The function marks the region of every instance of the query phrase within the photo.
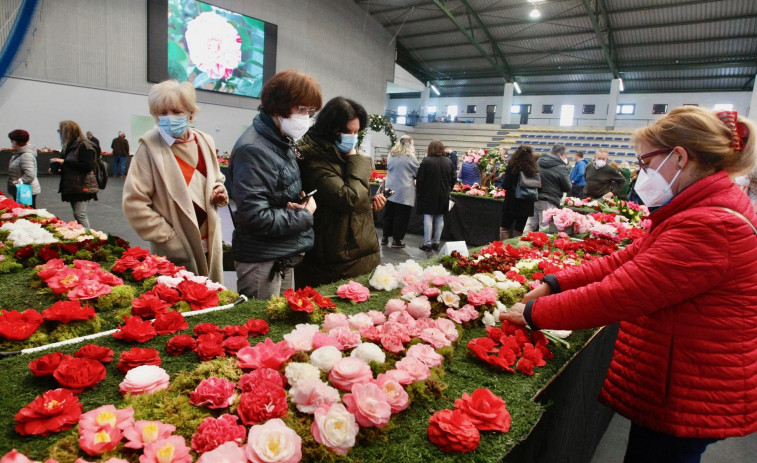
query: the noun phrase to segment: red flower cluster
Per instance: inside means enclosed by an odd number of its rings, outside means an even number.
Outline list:
[[[546,245],[552,244],[551,243],[548,235],[542,232],[529,232],[526,236],[521,237],[521,241],[527,241],[532,243],[534,247],[542,248]]]
[[[48,391],[34,399],[31,403],[21,409],[14,418],[17,423],[15,430],[19,435],[39,435],[46,436],[69,429],[77,424],[82,412],[82,406],[77,397],[73,395],[71,391],[66,389],[57,389]]]
[[[191,445],[192,449],[199,453],[204,453],[213,450],[224,443],[232,441],[238,444],[242,443],[246,436],[246,428],[242,425],[238,423],[238,416],[228,414],[224,414],[217,418],[211,416],[204,419],[191,439]]]
[[[45,264],[37,267],[38,271],[37,276],[42,279],[55,294],[62,294],[66,293],[68,298],[72,300],[85,300],[92,299],[111,293],[113,286],[124,284],[122,280],[114,275],[102,269],[96,262],[75,259],[73,268],[66,266],[61,259],[52,259]]]
[[[132,278],[137,282],[158,274],[163,275],[172,276],[184,267],[177,266],[164,257],[151,255],[148,250],[138,247],[134,247],[127,250],[116,262],[111,271],[124,274],[127,270],[132,270]]]
[[[57,380],[59,384],[75,393],[79,393],[88,388],[93,387],[106,378],[106,370],[102,363],[96,360],[85,358],[70,358],[63,359],[53,373],[53,377]]]
[[[128,351],[124,351],[121,353],[117,368],[120,372],[125,374],[130,370],[138,366],[145,365],[150,365],[161,366],[161,359],[157,350],[149,348],[144,348],[134,347]]]
[[[89,344],[81,347],[78,351],[74,353],[74,357],[79,358],[87,358],[100,361],[100,362],[105,363],[111,362],[114,358],[114,351],[106,347],[91,344]]]
[[[43,310],[42,315],[45,320],[52,321],[57,321],[66,324],[75,321],[85,321],[94,318],[96,315],[94,309],[89,306],[82,306],[81,301],[77,300],[71,301],[56,301],[50,308]]]
[[[177,288],[181,295],[181,300],[185,301],[189,303],[193,311],[218,306],[219,300],[217,291],[210,289],[204,284],[186,280],[178,284]]]
[[[8,311],[3,309],[0,313],[0,337],[12,341],[20,341],[29,338],[39,327],[43,321],[43,317],[37,312],[31,309],[28,309],[22,312],[15,310]]]
[[[480,359],[492,365],[512,373],[516,372],[511,366],[516,365],[517,370],[524,374],[533,375],[533,368],[546,365],[546,360],[553,357],[552,353],[546,346],[549,340],[539,331],[529,331],[522,327],[504,321],[501,329],[494,327],[487,328],[488,337],[472,339],[468,345],[469,350]]]
[[[166,345],[167,352],[172,355],[179,355],[187,351],[194,351],[203,362],[218,357],[224,357],[228,354],[235,355],[239,350],[250,346],[248,336],[255,337],[267,333],[269,329],[267,321],[259,319],[250,319],[243,325],[230,325],[222,328],[212,323],[201,323],[195,326],[193,330],[195,337],[188,335],[180,335],[172,337]]]
[[[251,425],[264,422],[273,418],[281,418],[286,416],[288,411],[287,398],[287,394],[284,388],[270,383],[262,383],[249,392],[245,392],[241,396],[237,411],[238,414],[245,425]]]
[[[314,304],[321,308],[335,308],[335,305],[330,298],[323,296],[314,289],[308,286],[306,287],[295,291],[291,288],[286,290],[283,296],[292,310],[300,312],[312,313],[314,309]]]
[[[132,316],[128,317],[124,317],[125,322],[124,325],[119,325],[119,330],[112,334],[114,338],[127,342],[136,342],[143,343],[158,335],[151,321],[145,321],[138,317]]]

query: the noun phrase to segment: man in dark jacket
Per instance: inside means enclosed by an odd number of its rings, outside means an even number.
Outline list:
[[[584,198],[584,188],[586,184],[585,173],[587,164],[589,163],[589,159],[584,159],[584,155],[583,151],[576,151],[575,154],[576,162],[570,174],[570,178],[572,185],[570,196],[580,198]]]
[[[598,150],[594,162],[587,167],[585,174],[586,180],[585,195],[594,198],[600,198],[609,192],[617,194],[623,189],[626,183],[626,178],[616,169],[608,164],[609,155],[607,151],[603,150]]]
[[[129,155],[129,144],[124,132],[120,131],[117,137],[112,142],[111,147],[113,151],[114,159],[114,164],[113,175],[115,176],[126,177],[127,167],[127,159]]]
[[[541,186],[538,199],[534,205],[534,215],[529,218],[524,229],[524,234],[533,231],[540,230],[544,231],[548,228],[542,221],[542,215],[545,210],[552,208],[559,207],[560,200],[563,194],[571,190],[570,171],[567,164],[567,156],[565,146],[558,144],[553,146],[550,153],[541,156],[538,161],[539,172],[541,177]]]

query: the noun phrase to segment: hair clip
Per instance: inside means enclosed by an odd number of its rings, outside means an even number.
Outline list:
[[[731,133],[731,141],[730,145],[734,151],[741,152],[744,148],[750,135],[748,127],[741,122],[738,122],[738,115],[737,111],[722,111],[717,113],[718,118],[728,127]]]

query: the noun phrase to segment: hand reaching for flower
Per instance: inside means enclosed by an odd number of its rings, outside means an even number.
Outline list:
[[[536,300],[540,297],[547,296],[551,294],[551,289],[548,284],[542,283],[542,284],[525,295],[521,302],[524,304],[532,300]]]
[[[500,321],[505,321],[505,320],[518,325],[527,325],[525,318],[523,316],[523,312],[526,304],[520,303],[516,303],[510,307],[507,311],[500,314]]]

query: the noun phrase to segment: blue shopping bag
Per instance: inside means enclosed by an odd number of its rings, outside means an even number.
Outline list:
[[[32,197],[32,189],[31,185],[22,183],[16,185],[16,201],[20,204],[31,206],[33,198]]]

